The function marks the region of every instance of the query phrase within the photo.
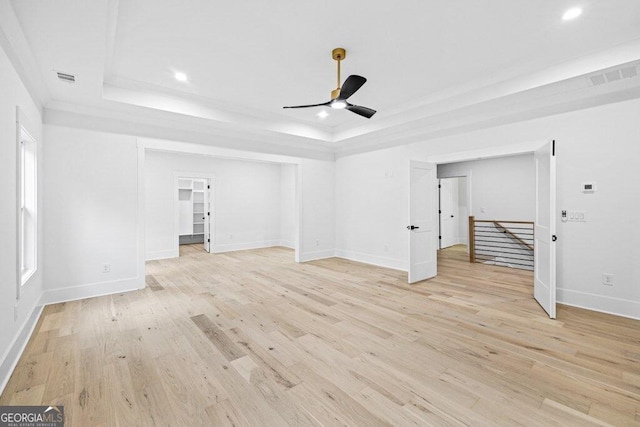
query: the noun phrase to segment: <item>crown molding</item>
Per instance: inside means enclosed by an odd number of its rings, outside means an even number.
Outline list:
[[[99,105],[88,106],[57,102],[51,102],[44,108],[44,124],[55,125],[158,139],[190,142],[207,145],[270,154],[277,154],[324,160],[334,160],[334,153],[332,147],[307,138],[282,134],[272,131],[249,128],[240,125],[216,122],[206,119],[126,104],[103,102]]]
[[[12,7],[10,1],[0,1],[0,44],[26,88],[34,102],[42,112],[43,106],[47,104],[51,98],[49,91],[40,72],[40,68],[24,35],[18,20]]]

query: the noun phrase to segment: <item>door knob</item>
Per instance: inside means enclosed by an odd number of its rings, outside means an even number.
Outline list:
[[[415,226],[412,225],[405,227],[410,230],[419,229],[419,226]]]
[[[451,218],[454,218],[454,215],[451,215]]]

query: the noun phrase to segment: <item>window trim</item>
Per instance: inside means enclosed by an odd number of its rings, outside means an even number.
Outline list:
[[[17,230],[16,234],[17,240],[17,256],[16,260],[17,284],[17,291],[16,298],[20,300],[21,291],[38,270],[38,151],[38,147],[36,139],[27,131],[25,127],[18,122],[17,128],[16,185],[17,199],[16,197]],[[27,144],[30,144],[33,151],[33,176],[31,177],[33,181],[33,233],[32,242],[33,253],[28,255],[32,257],[32,267],[28,268],[25,264],[28,257],[24,250],[28,247],[25,244],[25,213],[27,201],[26,193],[27,193],[25,176],[27,155]]]

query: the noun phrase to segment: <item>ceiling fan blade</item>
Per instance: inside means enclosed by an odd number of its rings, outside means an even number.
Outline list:
[[[283,108],[287,109],[292,108],[305,108],[323,106],[328,106],[330,102],[326,102],[324,103],[307,105],[291,106],[284,106]]]
[[[345,81],[341,88],[340,93],[338,97],[340,99],[345,100],[354,94],[358,90],[363,86],[367,79],[361,76],[355,75],[350,75]]]
[[[366,107],[349,104],[348,104],[346,108],[346,109],[364,117],[370,119],[376,112],[377,111]]]

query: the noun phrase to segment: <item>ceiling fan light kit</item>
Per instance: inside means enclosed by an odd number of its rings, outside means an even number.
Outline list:
[[[366,118],[371,118],[376,112],[375,110],[365,107],[351,104],[346,100],[355,93],[366,82],[366,78],[356,75],[350,75],[341,87],[341,80],[340,76],[341,68],[341,61],[346,58],[346,50],[343,48],[336,48],[332,50],[332,57],[337,63],[337,88],[331,92],[331,100],[325,103],[294,106],[286,106],[282,108],[305,108],[325,106],[335,109],[346,109]]]

